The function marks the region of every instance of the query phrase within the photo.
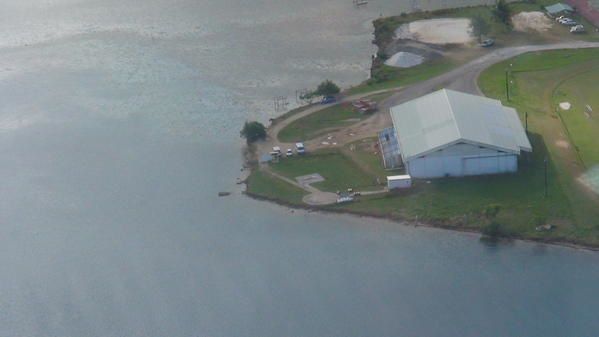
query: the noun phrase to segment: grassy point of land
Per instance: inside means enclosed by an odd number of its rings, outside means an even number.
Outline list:
[[[370,113],[361,113],[352,107],[351,102],[334,105],[316,112],[292,122],[281,130],[277,136],[278,140],[284,142],[292,142],[309,140],[326,134],[359,122],[371,116]],[[383,93],[369,96],[368,98],[378,102],[390,96],[392,93]]]

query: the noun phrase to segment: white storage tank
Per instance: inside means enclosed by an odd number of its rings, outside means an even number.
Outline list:
[[[395,189],[399,189],[410,188],[412,185],[412,179],[410,175],[399,175],[395,176],[387,176],[387,185],[389,190]]]

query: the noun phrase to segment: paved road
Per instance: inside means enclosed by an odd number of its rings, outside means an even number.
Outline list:
[[[599,47],[599,42],[580,42],[579,41],[545,45],[532,45],[513,47],[508,47],[494,50],[487,54],[468,63],[439,76],[410,86],[382,102],[381,107],[385,110],[382,110],[388,119],[386,125],[390,125],[391,122],[387,112],[390,107],[404,102],[427,94],[441,88],[446,88],[479,95],[483,95],[477,85],[477,80],[481,72],[485,69],[494,64],[519,55],[524,53],[537,51],[561,49],[595,48]]]

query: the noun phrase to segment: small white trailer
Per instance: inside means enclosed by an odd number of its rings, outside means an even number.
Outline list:
[[[412,179],[410,175],[399,175],[395,176],[387,176],[387,186],[389,190],[396,189],[401,189],[410,188],[412,185]]]

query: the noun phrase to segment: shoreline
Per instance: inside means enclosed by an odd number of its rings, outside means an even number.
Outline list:
[[[293,209],[304,210],[311,212],[321,212],[331,214],[342,214],[360,217],[367,217],[373,219],[380,219],[407,226],[433,228],[469,233],[478,234],[483,238],[482,228],[477,228],[471,224],[447,219],[432,219],[428,222],[422,222],[417,219],[409,219],[397,214],[367,210],[356,210],[326,206],[318,206],[299,203],[294,200],[287,200],[279,195],[273,194],[265,195],[251,192],[249,185],[249,176],[261,169],[256,156],[256,146],[249,146],[245,149],[246,153],[244,166],[248,172],[247,176],[238,182],[244,184],[246,188],[242,193],[255,200],[266,201]],[[599,243],[591,242],[585,243],[577,238],[570,238],[562,234],[551,237],[541,237],[529,231],[525,233],[509,233],[496,237],[497,241],[513,240],[593,251],[599,251]],[[318,104],[308,104],[294,109],[272,119],[270,124],[267,128],[268,141],[278,141],[278,132],[272,131],[280,127],[280,123],[284,124],[286,120],[291,119],[318,107]],[[440,80],[445,82],[449,76],[462,68],[466,70],[469,64],[474,61],[474,68],[479,67],[474,58],[472,60],[466,59],[464,63],[432,77],[412,83],[406,83],[385,89],[394,91],[407,90],[421,82]],[[516,50],[528,46],[531,52],[558,49],[571,49],[567,45],[568,40],[560,41],[553,43],[554,48],[549,48],[550,43],[542,43],[535,47],[536,44],[524,45],[515,44],[506,48],[515,57],[523,53]],[[375,19],[373,23],[375,30],[375,37],[373,41],[379,52],[388,48],[390,42],[383,38],[380,27],[376,22],[380,19]],[[358,92],[351,90],[366,85],[370,86],[371,78],[357,85],[344,89],[342,93],[346,96],[358,95]],[[499,60],[491,65],[509,58],[495,55],[482,54],[479,58],[488,62],[490,58],[494,57]],[[381,66],[379,57],[372,59],[371,68],[371,74]],[[418,13],[428,19],[436,14],[449,13],[449,9],[444,11],[423,13]],[[479,69],[476,74],[480,74],[489,67]],[[584,48],[593,48],[590,46],[579,46],[575,49]],[[403,22],[407,18],[394,17]],[[370,89],[377,88],[375,83]],[[560,42],[565,45],[559,46]],[[475,73],[470,69],[470,73]],[[379,24],[384,21],[378,21]]]
[[[279,199],[259,195],[246,191],[242,191],[242,194],[254,200],[270,203],[290,208],[296,210],[303,210],[311,212],[319,212],[323,214],[339,214],[362,218],[366,218],[390,221],[400,225],[414,227],[432,228],[464,233],[479,234],[481,240],[483,237],[482,233],[477,230],[465,228],[454,227],[447,225],[437,225],[428,223],[411,221],[406,219],[401,219],[396,217],[374,214],[366,212],[362,212],[339,209],[335,210],[314,206],[292,203]],[[593,252],[599,252],[599,246],[586,245],[572,241],[565,241],[546,239],[547,240],[539,239],[527,238],[516,236],[502,236],[495,239],[500,243],[511,240],[515,240],[524,242],[533,243]]]

